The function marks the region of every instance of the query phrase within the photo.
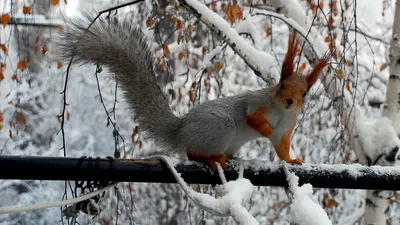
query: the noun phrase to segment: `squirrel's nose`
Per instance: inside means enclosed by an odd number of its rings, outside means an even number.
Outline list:
[[[293,103],[293,99],[287,99],[286,101],[288,105],[294,104]]]

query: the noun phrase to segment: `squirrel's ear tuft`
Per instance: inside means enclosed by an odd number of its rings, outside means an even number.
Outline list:
[[[288,47],[286,55],[284,61],[282,65],[282,68],[280,82],[281,82],[294,73],[294,59],[297,53],[299,45],[299,42],[297,38],[296,39],[296,34],[294,31],[290,36],[288,44]]]
[[[307,90],[309,90],[314,83],[315,83],[323,69],[329,64],[329,54],[326,54],[325,56],[316,63],[312,72],[306,76],[307,86],[308,86]]]

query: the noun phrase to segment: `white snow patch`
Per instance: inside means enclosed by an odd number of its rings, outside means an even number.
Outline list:
[[[299,178],[293,173],[288,172],[287,176],[287,180],[289,184],[289,189],[293,195],[289,209],[289,220],[293,223],[300,225],[333,225],[327,214],[320,205],[319,205],[310,198],[312,195],[312,186],[309,184],[305,184],[300,187],[298,186],[298,182]]]
[[[375,160],[379,155],[388,153],[397,146],[400,146],[400,141],[396,134],[392,124],[392,121],[386,117],[382,117],[377,119],[373,119],[367,120],[363,114],[357,110],[358,114],[355,126],[361,144],[364,152],[371,160]]]

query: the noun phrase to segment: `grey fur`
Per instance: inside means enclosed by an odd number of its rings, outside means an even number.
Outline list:
[[[147,132],[156,143],[162,147],[169,149],[175,148],[176,132],[179,128],[182,120],[178,118],[171,112],[168,102],[162,93],[156,82],[153,66],[154,59],[144,36],[142,32],[134,26],[129,18],[125,18],[121,20],[114,19],[108,20],[100,18],[94,22],[88,30],[86,29],[92,20],[88,15],[82,20],[72,22],[61,38],[62,58],[68,61],[72,56],[74,62],[87,63],[99,63],[107,67],[112,73],[116,74],[116,78],[120,86],[124,92],[124,96],[128,104],[135,112],[141,129]]]
[[[158,146],[162,147],[167,151],[189,151],[212,155],[223,154],[231,156],[239,150],[242,145],[251,140],[262,136],[250,127],[245,120],[246,114],[263,106],[272,113],[266,119],[273,129],[271,139],[275,146],[279,143],[284,131],[292,127],[299,110],[286,109],[282,104],[274,102],[273,96],[276,92],[276,87],[272,87],[206,102],[194,108],[187,114],[181,118],[176,117],[171,111],[167,101],[156,82],[153,66],[154,59],[142,32],[132,24],[128,17],[119,21],[115,20],[109,21],[102,19],[97,20],[87,31],[86,28],[90,21],[88,16],[85,21],[73,25],[64,35],[62,44],[65,60],[74,55],[74,62],[86,63],[91,62],[99,63],[106,66],[115,74],[120,86],[125,92],[125,99],[134,110],[141,128],[146,131]]]

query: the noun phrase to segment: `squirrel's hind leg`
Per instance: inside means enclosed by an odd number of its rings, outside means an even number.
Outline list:
[[[217,168],[216,167],[216,162],[219,162],[222,168],[225,169],[226,167],[226,162],[230,159],[224,154],[213,155],[209,155],[202,153],[190,152],[190,150],[187,154],[189,159],[197,161],[201,161],[204,162],[209,165],[212,172],[215,172]]]

